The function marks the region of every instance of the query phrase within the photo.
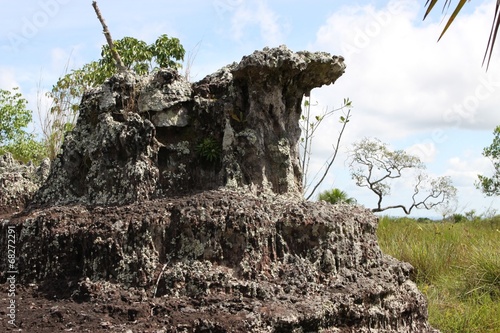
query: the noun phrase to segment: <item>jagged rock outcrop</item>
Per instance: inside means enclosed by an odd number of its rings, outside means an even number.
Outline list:
[[[10,152],[0,156],[0,215],[17,212],[23,210],[26,203],[31,200],[33,195],[38,189],[47,177],[50,170],[50,161],[46,159],[37,167],[32,163],[24,164],[14,159]]]
[[[301,193],[301,173],[298,161],[299,120],[303,95],[313,88],[332,83],[345,72],[343,59],[326,53],[293,52],[284,47],[256,52],[194,84],[188,82],[174,70],[162,69],[145,78],[126,73],[114,76],[100,88],[89,92],[83,98],[76,127],[65,139],[62,156],[56,160],[49,179],[34,199],[35,204],[63,204],[74,203],[97,204],[121,204],[162,197],[218,188],[222,186],[235,188],[245,186],[255,187],[258,191],[271,191],[275,193]]]
[[[47,332],[60,329],[125,332],[438,332],[428,325],[425,299],[410,279],[412,267],[381,253],[376,238],[377,217],[360,207],[307,202],[300,198],[301,180],[297,146],[300,134],[298,122],[302,97],[315,87],[334,82],[344,71],[343,59],[323,53],[291,52],[286,46],[257,52],[191,85],[173,70],[160,70],[146,78],[123,72],[108,80],[102,87],[89,92],[83,98],[76,128],[66,137],[62,153],[53,163],[49,177],[24,213],[5,218],[0,225],[0,246],[7,244],[8,226],[14,226],[17,237],[17,283],[28,286],[35,305],[39,296],[62,300],[46,314],[41,307],[19,308],[19,317],[30,316],[35,319],[23,325],[28,331]],[[0,261],[0,281],[7,280],[8,261],[4,257]]]
[[[130,303],[122,307],[138,313],[136,320],[153,323],[167,332],[433,332],[426,321],[426,302],[409,277],[411,266],[382,254],[376,241],[377,218],[368,210],[358,207],[298,201],[286,196],[259,196],[232,190],[215,190],[173,199],[160,199],[118,207],[56,207],[38,211],[12,220],[21,235],[19,253],[20,280],[26,284],[43,281],[42,288],[56,284],[75,302],[116,303],[127,288],[117,290],[104,281],[123,286],[140,288],[138,304]]]

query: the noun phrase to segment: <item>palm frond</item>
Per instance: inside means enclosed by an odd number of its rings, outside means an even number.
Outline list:
[[[434,6],[437,2],[439,0],[427,0],[425,7],[427,7],[426,13],[425,14],[423,20],[425,20],[428,15],[432,10]]]
[[[451,16],[450,17],[438,40],[439,41],[447,30],[458,14],[467,0],[460,0]],[[447,0],[448,6],[449,8],[449,2],[452,0]],[[446,2],[445,5],[446,7]]]
[[[494,17],[488,41],[483,60],[483,67],[487,59],[487,68],[488,70],[491,59],[492,54],[497,36],[500,25],[500,0],[497,1],[495,8]],[[441,34],[438,39],[438,42],[443,36],[462,9],[465,3],[471,0],[460,0],[446,24]],[[427,0],[425,6],[427,8],[423,19],[424,21],[433,9],[436,4],[437,4],[438,0]],[[443,13],[449,9],[452,0],[445,0],[443,8]]]
[[[494,46],[496,40],[497,34],[500,24],[500,0],[497,0],[497,2],[495,8],[494,19],[493,21],[487,46],[483,60],[483,67],[487,56],[488,56],[487,68],[488,70],[489,66]]]

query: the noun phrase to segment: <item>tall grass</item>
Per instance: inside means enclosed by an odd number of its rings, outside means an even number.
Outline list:
[[[500,333],[500,215],[491,219],[461,223],[421,223],[411,219],[382,217],[379,224],[378,237],[380,246],[385,253],[412,264],[415,268],[412,278],[428,298],[430,322],[444,333]]]

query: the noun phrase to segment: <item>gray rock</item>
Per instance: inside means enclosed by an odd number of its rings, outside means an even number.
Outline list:
[[[48,176],[50,168],[50,163],[49,159],[44,159],[38,167],[32,163],[24,164],[15,160],[11,154],[9,153],[0,156],[0,214],[12,213],[20,211],[25,207],[26,202],[30,201],[35,193]]]
[[[315,87],[335,82],[344,72],[343,58],[324,53],[292,52],[284,46],[255,52],[191,85],[172,69],[162,69],[144,78],[127,72],[116,75],[83,97],[77,125],[65,138],[62,152],[52,165],[47,179],[23,213],[0,221],[0,247],[6,248],[9,226],[15,225],[18,258],[16,283],[30,286],[40,284],[45,288],[33,292],[70,298],[84,307],[105,304],[100,313],[110,320],[101,320],[99,328],[113,329],[111,318],[126,312],[127,328],[145,332],[154,329],[170,332],[424,332],[437,332],[427,322],[426,301],[410,278],[412,267],[382,253],[376,239],[377,218],[369,211],[359,207],[308,202],[302,199],[301,171],[298,158],[299,122],[302,97]],[[77,331],[95,331],[89,318],[71,317],[71,313],[83,312],[56,310],[62,328],[78,321]],[[0,282],[5,282],[9,264],[6,255],[0,258]],[[14,181],[10,186],[19,194],[23,182]],[[33,308],[33,312],[60,308],[46,305]],[[13,164],[8,157],[0,166]]]
[[[125,73],[117,75],[83,97],[78,121],[73,131],[66,136],[62,153],[55,161],[48,180],[35,196],[32,206],[77,203],[88,204],[124,204],[158,197],[176,195],[228,186],[235,188],[249,187],[261,192],[290,193],[300,196],[302,189],[298,150],[300,131],[298,123],[303,95],[315,87],[335,82],[343,73],[345,66],[342,58],[323,53],[293,52],[283,46],[275,49],[265,49],[243,58],[240,63],[228,66],[194,84],[190,84],[174,70],[162,69],[144,78]],[[187,154],[181,153],[174,147],[187,144]]]
[[[192,98],[192,88],[190,83],[183,77],[173,70],[161,70],[153,74],[147,84],[141,87],[138,99],[138,112],[160,112],[171,108],[184,102],[189,102]]]
[[[153,114],[152,119],[153,124],[157,127],[171,127],[169,126],[182,127],[187,126],[189,122],[188,114],[188,110],[182,106],[180,109],[174,110],[171,109],[167,111],[161,111]]]
[[[289,195],[256,196],[250,192],[221,189],[184,197],[160,199],[116,207],[64,206],[38,210],[14,219],[19,237],[18,283],[26,284],[49,280],[51,285],[64,285],[64,291],[77,299],[86,298],[92,303],[117,304],[124,290],[140,296],[141,303],[152,304],[159,309],[168,309],[168,315],[144,313],[137,322],[160,328],[167,323],[173,327],[169,332],[184,332],[186,328],[199,327],[200,321],[218,328],[215,332],[413,332],[417,333],[438,332],[427,324],[426,300],[409,277],[413,267],[381,253],[376,240],[377,218],[368,210],[355,206],[300,201]],[[0,244],[5,244],[6,226],[0,223]],[[0,275],[7,271],[5,258],[0,258]],[[86,281],[84,289],[73,281]]]

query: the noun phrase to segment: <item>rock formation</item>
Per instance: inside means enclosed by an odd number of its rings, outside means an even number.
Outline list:
[[[0,156],[0,215],[4,214],[13,213],[22,210],[27,202],[31,200],[34,194],[45,180],[48,175],[50,167],[50,163],[49,159],[44,159],[38,168],[32,163],[24,164],[16,161],[10,153],[8,153]]]
[[[110,78],[103,86],[87,93],[82,100],[79,119],[74,130],[66,136],[61,155],[54,161],[48,179],[35,195],[25,212],[3,219],[0,245],[7,244],[7,227],[14,225],[17,237],[17,282],[30,287],[30,294],[61,300],[46,314],[23,308],[17,317],[32,316],[41,320],[24,323],[25,330],[41,332],[62,329],[127,332],[437,332],[428,325],[425,300],[409,277],[413,267],[381,253],[376,238],[377,218],[362,207],[309,202],[301,199],[301,172],[298,161],[299,120],[303,95],[316,87],[334,82],[344,73],[343,59],[324,53],[294,52],[282,47],[256,52],[194,84],[189,83],[173,70],[161,69],[145,78],[125,72]],[[0,281],[5,281],[8,263],[4,257],[0,261]]]
[[[264,192],[301,194],[301,173],[298,161],[299,120],[303,95],[313,88],[332,83],[342,75],[345,67],[342,58],[323,53],[294,53],[284,47],[255,52],[238,63],[228,66],[194,84],[188,82],[174,70],[162,69],[145,78],[125,73],[113,77],[100,88],[89,92],[83,98],[76,127],[65,139],[62,155],[55,162],[50,178],[36,196],[35,204],[60,204],[77,203],[106,205],[127,203],[218,188],[222,186],[234,188],[246,185]]]

